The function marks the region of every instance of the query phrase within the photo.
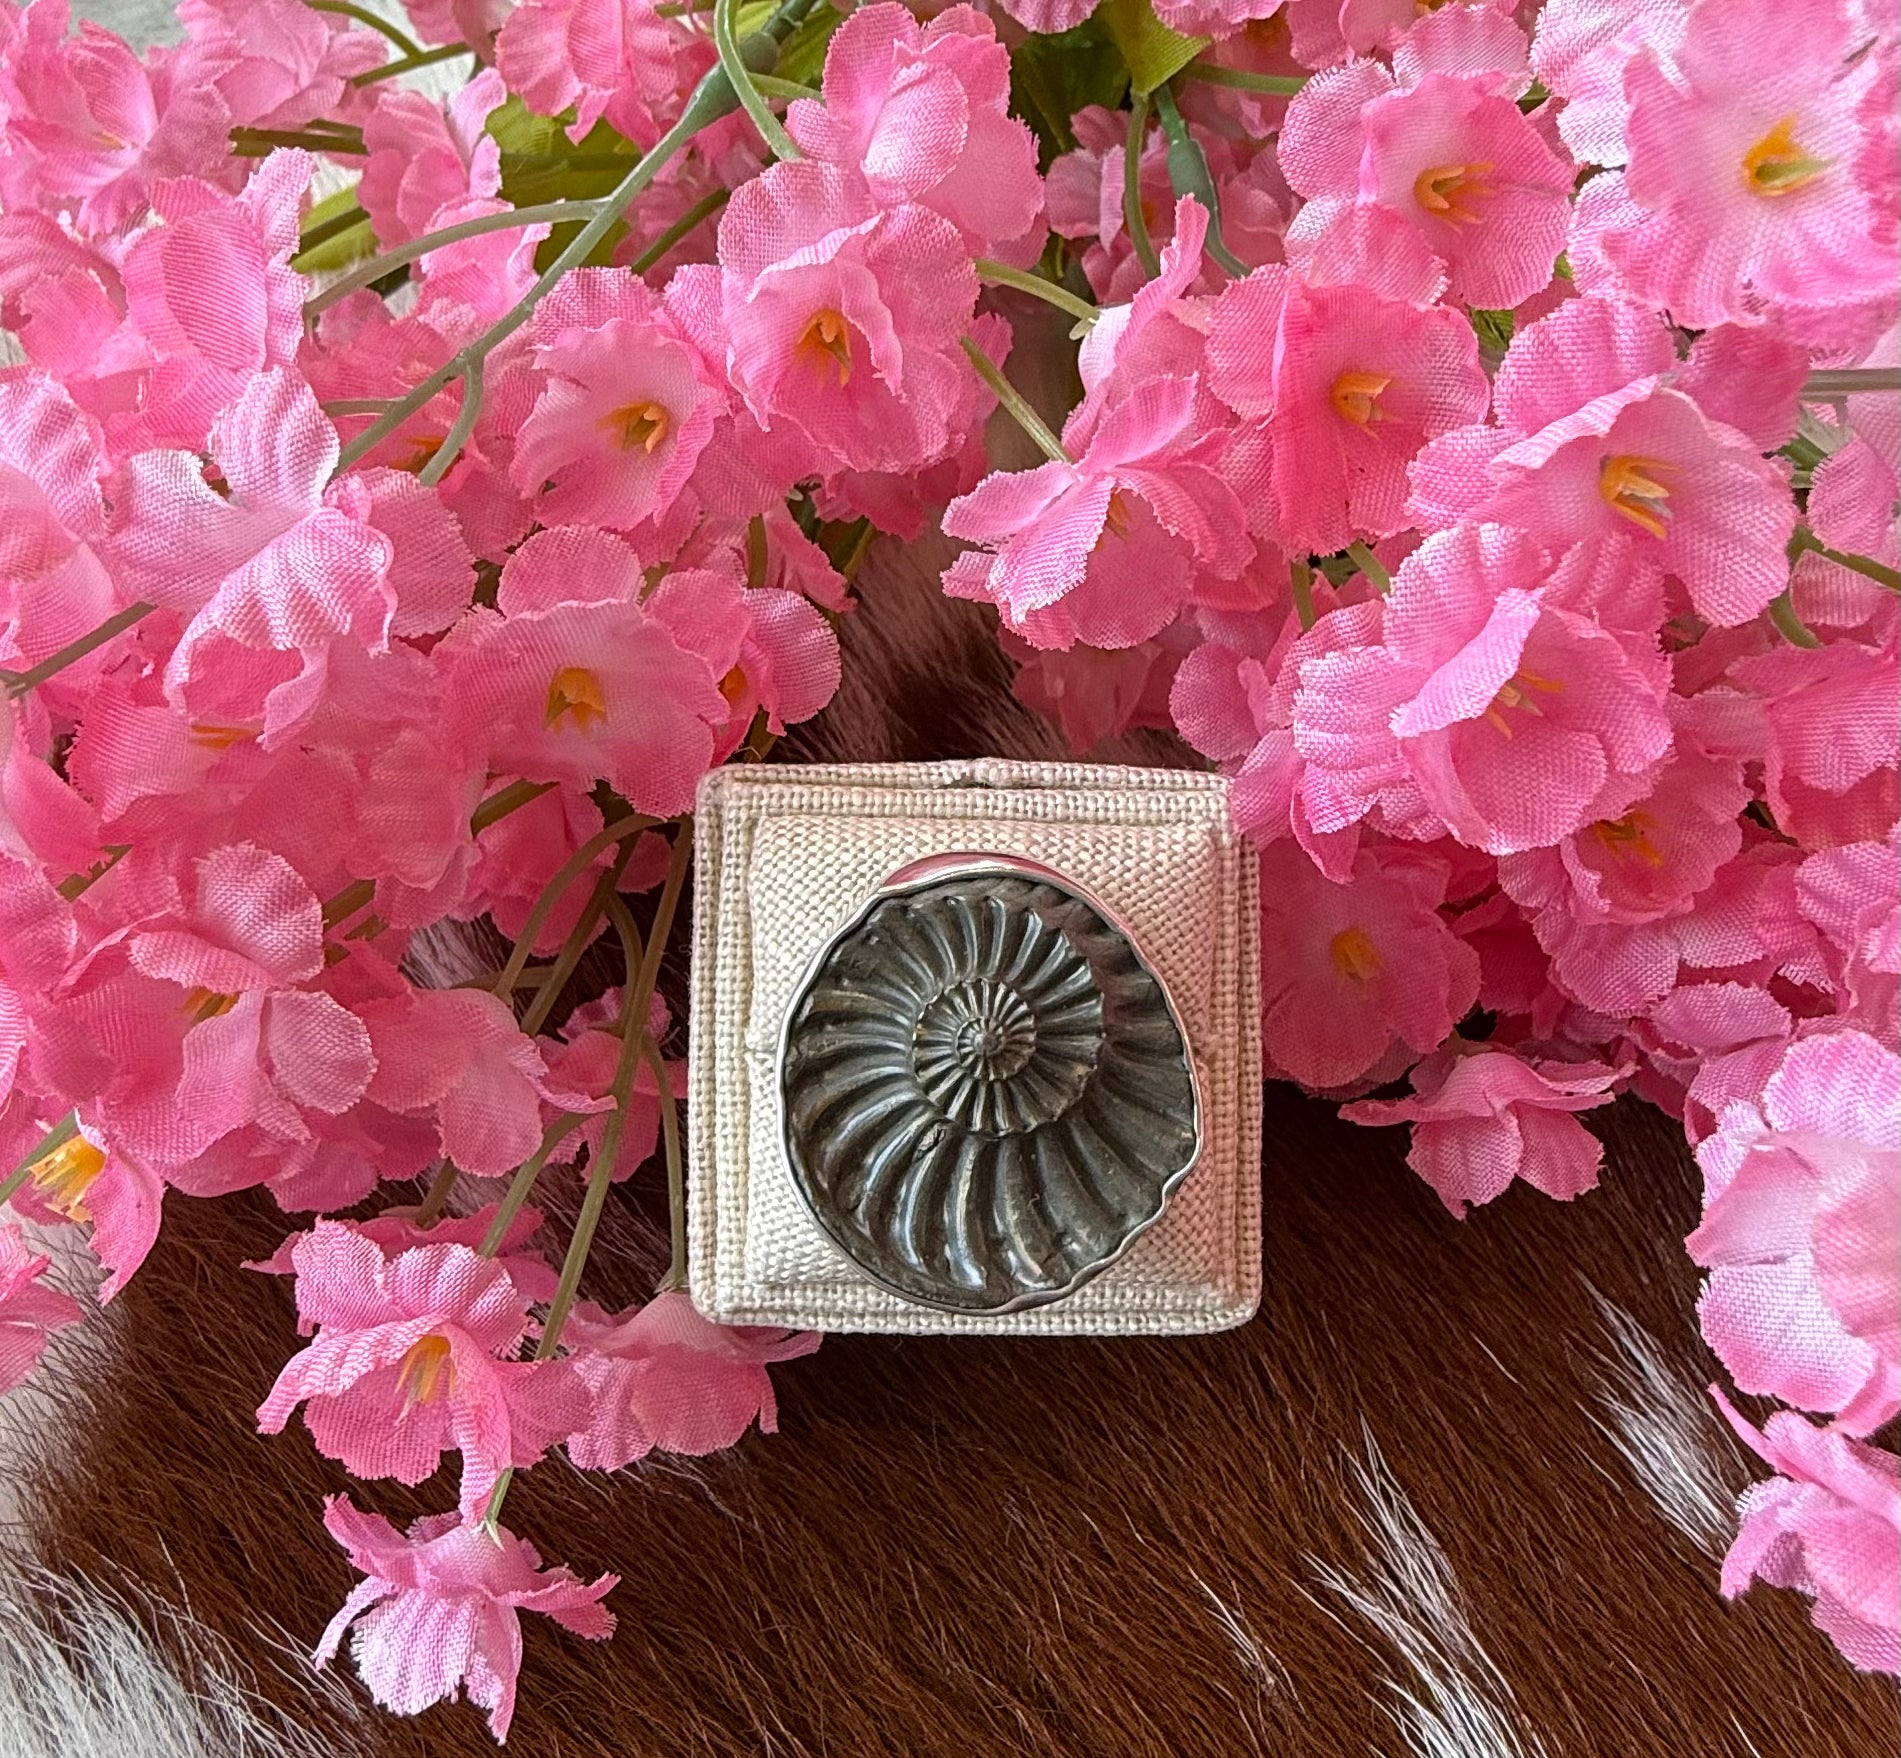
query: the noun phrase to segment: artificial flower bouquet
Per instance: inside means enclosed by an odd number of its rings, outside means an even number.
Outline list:
[[[1897,532],[1901,29],[1892,0],[1099,0],[905,6],[754,0],[181,0],[182,42],[141,55],[54,0],[0,1],[0,316],[17,347],[0,378],[0,1056],[6,1200],[24,1222],[82,1228],[109,1302],[153,1246],[163,1206],[264,1185],[291,1219],[277,1255],[305,1339],[258,1407],[266,1434],[294,1417],[357,1478],[419,1483],[457,1454],[460,1494],[406,1532],[339,1496],[322,1517],[364,1578],[323,1635],[398,1712],[465,1690],[507,1733],[525,1609],[603,1638],[613,1577],[583,1583],[504,1524],[510,1476],[559,1449],[586,1471],[723,1447],[775,1418],[768,1368],[818,1339],[708,1324],[672,1272],[645,1306],[609,1313],[581,1299],[594,1225],[621,1180],[680,1176],[679,1037],[655,988],[687,869],[695,783],[827,704],[860,558],[878,535],[962,539],[943,590],[993,606],[1019,691],[1084,749],[1129,724],[1168,727],[1232,777],[1233,810],[1264,862],[1265,1073],[1341,1099],[1356,1123],[1411,1126],[1411,1163],[1456,1214],[1522,1179],[1563,1200],[1591,1188],[1602,1151],[1576,1115],[1632,1090],[1681,1117],[1705,1178],[1703,1328],[1738,1389],[1787,1406],[1738,1429],[1773,1471],[1746,1496],[1722,1587],[1792,1586],[1858,1667],[1901,1665],[1901,1465],[1868,1438],[1901,1410]],[[18,1382],[81,1308],[16,1225],[0,1230],[0,1383]],[[429,949],[459,930],[490,967],[445,984]],[[541,1184],[579,1197],[560,1239],[532,1202]],[[603,994],[574,979],[590,947],[620,972]],[[991,468],[1013,426],[1041,463]]]

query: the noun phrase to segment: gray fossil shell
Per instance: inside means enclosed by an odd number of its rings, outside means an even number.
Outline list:
[[[992,860],[883,890],[822,952],[793,1001],[784,1030],[780,1068],[786,1152],[796,1185],[821,1228],[869,1278],[912,1301],[973,1313],[1007,1313],[1062,1298],[1118,1257],[1159,1214],[1199,1154],[1200,1093],[1180,1022],[1159,979],[1102,909],[1053,873],[1032,864]]]

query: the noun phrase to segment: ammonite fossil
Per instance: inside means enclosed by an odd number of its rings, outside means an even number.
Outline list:
[[[1160,1211],[1196,1161],[1201,1139],[1200,1093],[1181,1023],[1161,982],[1103,908],[1047,868],[999,856],[940,856],[896,874],[822,951],[791,1001],[780,1060],[785,1146],[795,1182],[821,1228],[868,1277],[905,1298],[948,1309],[997,1315],[1059,1299],[1115,1260]]]

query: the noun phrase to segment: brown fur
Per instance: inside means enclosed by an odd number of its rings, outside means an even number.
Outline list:
[[[832,1338],[816,1356],[777,1370],[782,1431],[701,1463],[655,1459],[614,1480],[580,1476],[557,1459],[519,1481],[509,1523],[576,1570],[619,1572],[617,1639],[591,1647],[533,1620],[511,1748],[541,1758],[1082,1758],[1407,1753],[1401,1694],[1421,1681],[1341,1589],[1368,1571],[1363,1475],[1371,1448],[1437,1542],[1495,1680],[1463,1649],[1452,1655],[1544,1758],[1857,1758],[1893,1747],[1893,1695],[1840,1664],[1788,1593],[1719,1601],[1712,1555],[1661,1514],[1613,1443],[1603,1398],[1609,1301],[1655,1342],[1708,1469],[1732,1492],[1751,1474],[1697,1396],[1715,1369],[1694,1336],[1694,1273],[1679,1243],[1695,1216],[1695,1174],[1669,1121],[1633,1103],[1600,1115],[1610,1152],[1603,1190],[1567,1207],[1520,1188],[1460,1226],[1403,1165],[1403,1132],[1354,1130],[1286,1087],[1269,1089],[1266,1120],[1267,1294],[1258,1320],[1230,1334],[1180,1342]],[[277,1243],[286,1221],[260,1199],[171,1206],[163,1242],[64,1391],[59,1443],[25,1488],[27,1531],[49,1569],[120,1594],[181,1668],[197,1666],[172,1607],[229,1642],[264,1707],[351,1758],[450,1758],[491,1749],[478,1716],[459,1706],[409,1722],[363,1713],[358,1686],[320,1688],[300,1660],[354,1577],[317,1522],[321,1496],[341,1489],[396,1517],[449,1505],[451,1486],[353,1485],[296,1430],[260,1440],[250,1414],[295,1341],[285,1286],[236,1267]],[[1008,669],[981,614],[938,597],[929,546],[872,555],[838,703],[778,753],[788,760],[1059,753],[1056,734],[1008,698]],[[652,1192],[616,1202],[593,1288],[606,1299],[639,1298],[662,1256]],[[1144,737],[1118,752],[1155,761],[1165,742]]]

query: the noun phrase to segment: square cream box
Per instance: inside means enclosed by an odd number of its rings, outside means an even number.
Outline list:
[[[697,811],[688,1116],[690,1289],[697,1308],[719,1323],[911,1334],[1192,1334],[1237,1326],[1255,1312],[1261,1291],[1259,932],[1257,860],[1229,818],[1226,778],[1200,772],[979,759],[916,765],[730,765],[704,778]],[[911,1301],[873,1282],[820,1230],[795,1186],[783,1142],[778,1051],[787,1012],[813,959],[895,871],[931,856],[971,850],[1030,859],[1075,883],[1117,916],[1172,997],[1197,1068],[1203,1104],[1201,1155],[1158,1219],[1111,1265],[1063,1299],[1006,1315],[953,1313]]]

